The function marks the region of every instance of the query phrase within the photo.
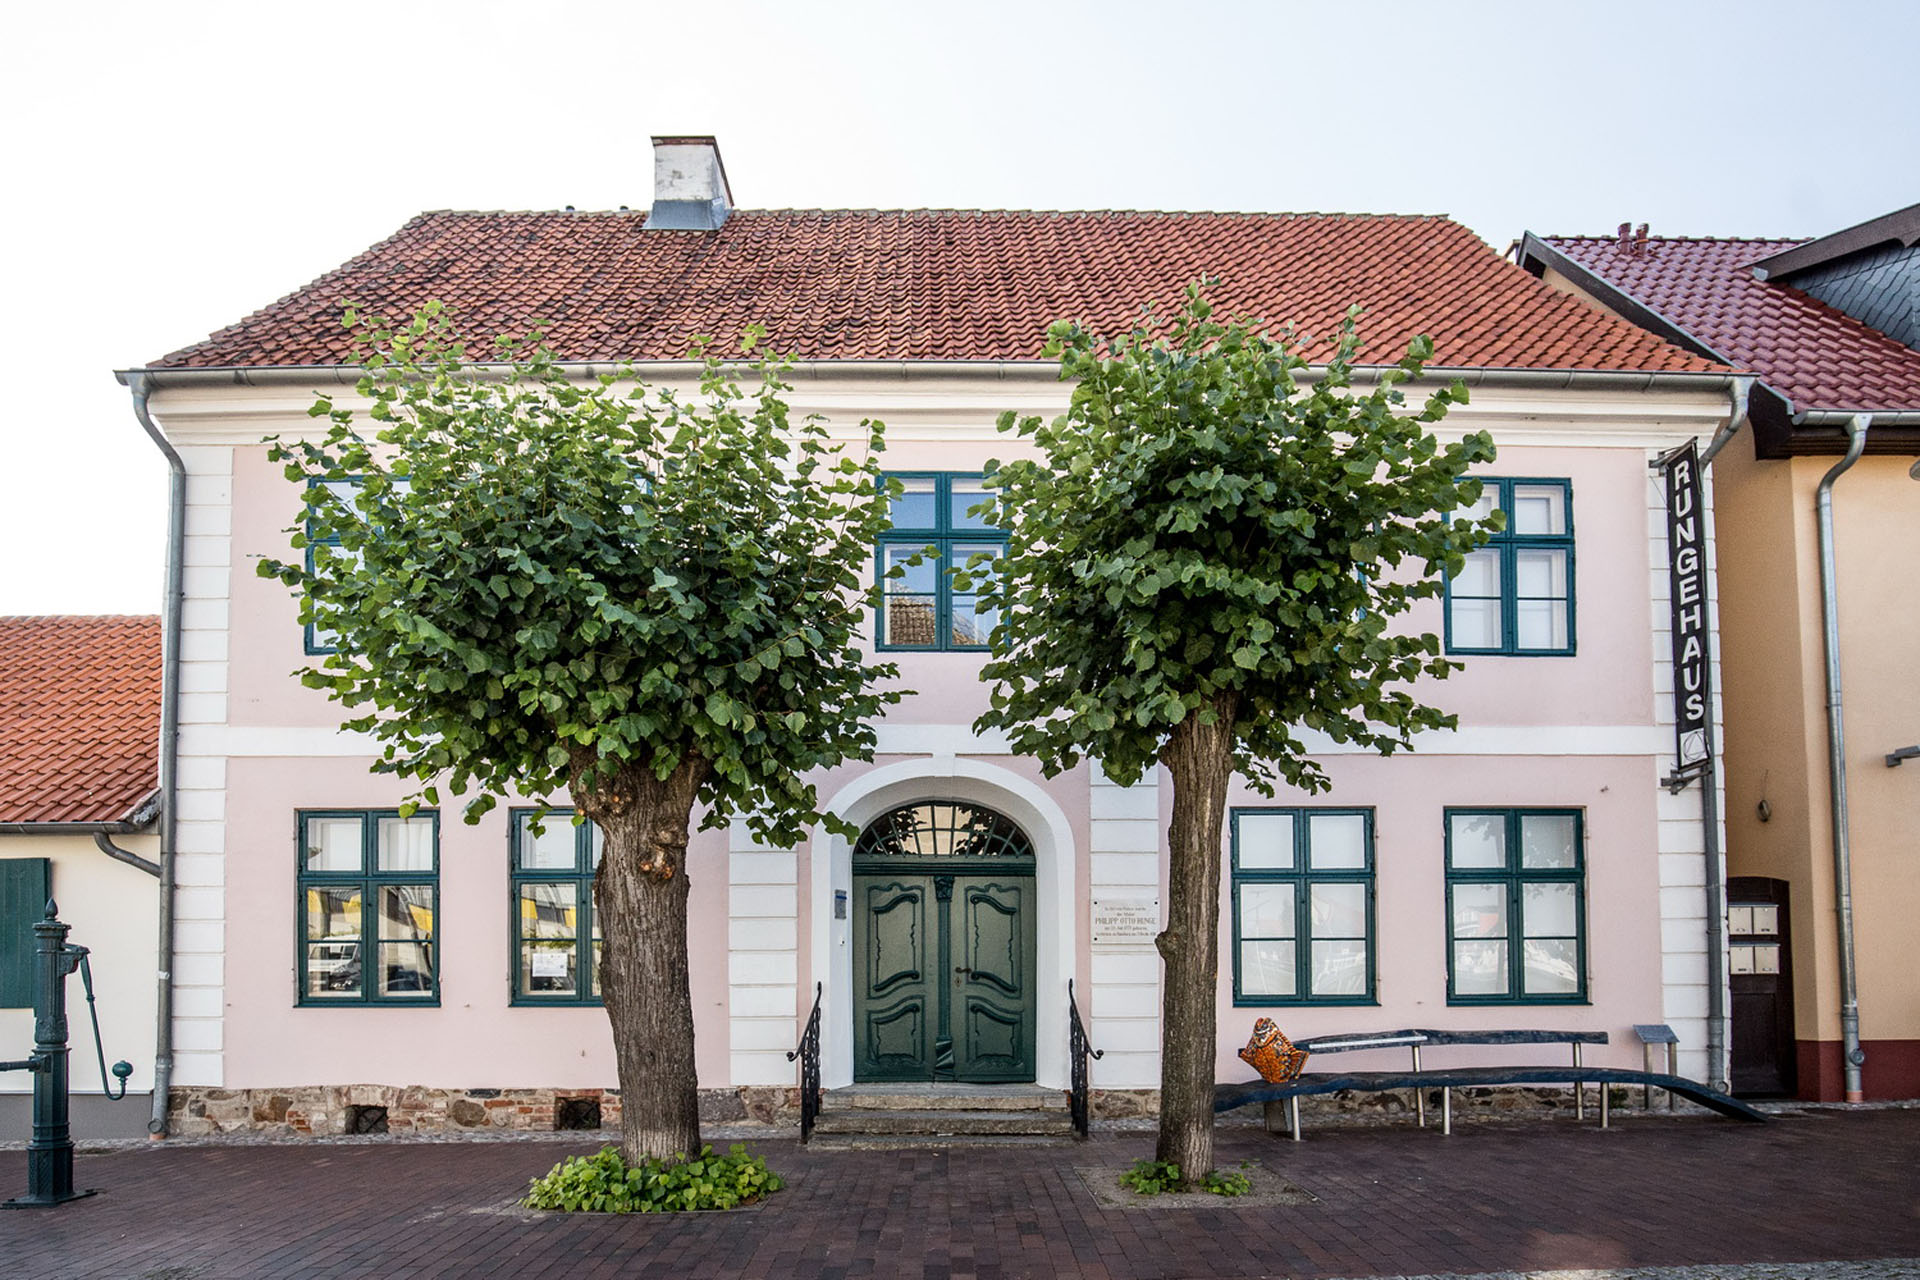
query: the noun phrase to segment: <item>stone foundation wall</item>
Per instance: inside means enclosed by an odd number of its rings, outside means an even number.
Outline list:
[[[1572,1086],[1503,1086],[1453,1089],[1454,1118],[1534,1118],[1574,1113],[1575,1101]],[[1302,1126],[1312,1119],[1362,1121],[1407,1115],[1414,1111],[1413,1090],[1390,1091],[1347,1091],[1301,1098]],[[1158,1090],[1093,1090],[1089,1101],[1094,1121],[1157,1117]],[[1643,1094],[1638,1087],[1612,1086],[1609,1104],[1616,1108],[1638,1110]],[[1218,1116],[1226,1123],[1261,1122],[1264,1109],[1256,1103]],[[1427,1108],[1430,1118],[1438,1118],[1442,1105],[1440,1088],[1427,1090]],[[1585,1103],[1591,1115],[1598,1107],[1598,1088],[1588,1087]],[[1666,1096],[1656,1089],[1653,1096],[1656,1109],[1666,1109]]]
[[[169,1132],[178,1136],[194,1136],[238,1132],[318,1136],[355,1133],[351,1120],[365,1108],[384,1109],[384,1132],[449,1132],[494,1130],[553,1131],[559,1128],[564,1103],[576,1100],[598,1104],[599,1131],[618,1133],[622,1103],[618,1089],[453,1089],[365,1084],[338,1086],[297,1086],[249,1089],[175,1087],[169,1097]],[[799,1118],[798,1089],[772,1087],[700,1090],[700,1116],[707,1123],[751,1122],[798,1126]]]

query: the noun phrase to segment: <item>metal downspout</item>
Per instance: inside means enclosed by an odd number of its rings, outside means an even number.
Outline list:
[[[1700,777],[1706,908],[1707,989],[1708,999],[1707,1034],[1708,1076],[1714,1087],[1724,1092],[1729,1088],[1726,913],[1724,856],[1720,838],[1717,729],[1711,678],[1705,705],[1704,725],[1710,749]],[[1747,420],[1750,396],[1755,379],[1747,375],[1734,378],[1731,412],[1727,426],[1717,433],[1699,458],[1702,473]]]
[[[156,991],[156,1034],[150,1135],[166,1137],[173,1059],[171,966],[174,956],[174,911],[179,688],[179,651],[182,627],[183,567],[186,496],[185,464],[151,418],[148,403],[151,388],[145,373],[133,372],[121,376],[131,390],[135,417],[167,461],[170,472],[166,583],[163,601],[163,661],[161,722],[158,768],[161,794]]]
[[[1846,455],[1825,474],[1817,488],[1816,507],[1826,673],[1831,812],[1841,991],[1841,1023],[1845,1096],[1849,1103],[1863,1102],[1862,1073],[1864,1054],[1860,1045],[1851,884],[1849,823],[1832,504],[1832,488],[1838,477],[1852,467],[1862,455],[1873,415],[1855,413],[1847,423],[1849,442]]]
[[[111,858],[126,864],[156,877],[160,877],[162,873],[161,865],[114,844],[109,834],[100,830],[92,835],[97,848]]]

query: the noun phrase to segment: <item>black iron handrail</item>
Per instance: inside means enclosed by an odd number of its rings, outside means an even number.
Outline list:
[[[802,1143],[809,1141],[820,1107],[820,1020],[823,984],[816,982],[816,998],[796,1049],[786,1054],[788,1061],[800,1060],[800,1096]]]
[[[1104,1051],[1092,1048],[1075,1001],[1073,980],[1069,979],[1068,985],[1070,1024],[1070,1039],[1069,1048],[1071,1075],[1070,1111],[1073,1128],[1080,1138],[1088,1137],[1090,1116],[1089,1059],[1098,1059],[1104,1056]]]

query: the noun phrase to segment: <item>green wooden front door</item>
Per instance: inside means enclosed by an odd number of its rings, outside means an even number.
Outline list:
[[[866,1082],[952,1080],[970,1082],[1014,1082],[1034,1079],[1034,882],[1032,876],[953,873],[867,873],[854,876],[855,1020],[856,1080]]]
[[[862,1082],[907,1081],[1026,1082],[1035,1078],[1035,850],[1023,831],[1007,816],[962,800],[927,800],[892,809],[867,825],[852,850],[855,1079]]]

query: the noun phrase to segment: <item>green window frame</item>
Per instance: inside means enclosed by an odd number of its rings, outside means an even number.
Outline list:
[[[877,540],[875,572],[884,594],[876,613],[876,648],[885,651],[985,651],[996,617],[976,609],[977,592],[954,592],[952,574],[977,553],[1005,554],[1005,532],[966,512],[986,497],[981,473],[891,472],[882,476],[882,483],[898,480],[906,491],[892,499],[890,514],[894,525]],[[902,578],[887,577],[894,567],[902,568]],[[976,580],[986,575],[973,571]]]
[[[509,911],[512,969],[511,1005],[601,1005],[600,968],[602,944],[592,892],[604,841],[599,828],[590,822],[575,824],[573,809],[547,809],[538,835],[532,829],[538,808],[510,809],[510,878]]]
[[[421,810],[406,818],[395,809],[324,809],[297,811],[297,934],[298,1004],[311,1007],[337,1005],[439,1005],[439,816],[436,810]],[[370,956],[373,981],[367,980]]]
[[[1445,814],[1448,1004],[1453,1005],[1498,1004],[1588,1004],[1586,943],[1584,811],[1577,808],[1447,808]]]
[[[304,650],[307,655],[323,655],[337,652],[337,645],[333,641],[333,633],[309,622],[304,629]],[[344,555],[337,537],[320,538],[315,535],[312,519],[308,517],[305,523],[306,542],[305,559],[306,568],[310,573],[316,570],[316,548],[325,546],[333,553]],[[361,484],[359,477],[350,477],[337,481],[308,479],[307,488],[324,487],[331,489],[345,501],[351,503]]]
[[[1460,574],[1448,576],[1445,586],[1445,645],[1448,653],[1530,656],[1570,656],[1576,652],[1576,628],[1573,499],[1570,479],[1484,477],[1480,501],[1458,513],[1462,519],[1481,519],[1496,508],[1508,514],[1507,528],[1470,555]]]
[[[44,917],[51,894],[51,861],[44,858],[0,858],[0,1008],[29,1008],[33,1006],[34,984],[33,958],[38,944],[32,927]]]
[[[1230,810],[1234,1002],[1236,1006],[1335,1005],[1377,1005],[1374,811],[1369,808],[1247,807]]]

